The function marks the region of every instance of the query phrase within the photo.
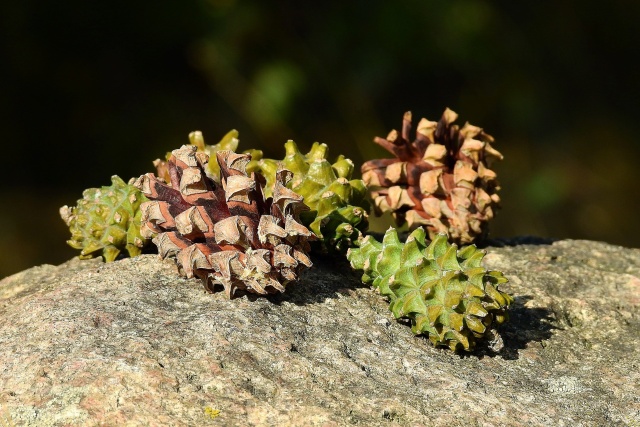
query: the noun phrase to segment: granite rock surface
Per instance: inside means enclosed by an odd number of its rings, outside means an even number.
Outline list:
[[[528,245],[526,241],[502,241],[502,247],[487,247],[486,267],[501,270],[511,281],[501,288],[515,297],[510,321],[500,329],[502,343],[482,346],[469,355],[433,348],[425,338],[413,336],[408,325],[394,320],[383,298],[359,282],[359,274],[351,271],[346,261],[338,258],[315,259],[315,266],[283,295],[266,298],[245,296],[228,301],[222,293],[206,294],[198,281],[181,278],[172,262],[145,255],[108,264],[74,259],[60,266],[43,265],[0,280],[0,425],[33,426],[604,426],[640,426],[640,250],[587,241],[538,242]]]

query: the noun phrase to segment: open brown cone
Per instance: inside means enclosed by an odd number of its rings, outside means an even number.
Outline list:
[[[446,233],[450,241],[460,244],[467,244],[483,238],[487,232],[487,223],[494,215],[500,200],[497,193],[500,188],[495,173],[490,168],[494,160],[504,157],[490,145],[495,141],[480,128],[467,123],[461,128],[454,123],[458,114],[447,108],[438,123],[422,118],[417,127],[415,141],[409,142],[412,123],[411,112],[405,112],[401,134],[394,130],[385,138],[376,137],[373,141],[393,154],[395,158],[368,161],[362,165],[363,180],[370,190],[376,214],[391,212],[399,226],[407,222],[410,230],[424,225],[432,239],[439,233]]]
[[[150,200],[142,205],[142,235],[158,235],[152,240],[157,246],[161,257],[175,257],[183,273],[188,277],[198,277],[202,279],[207,290],[213,292],[216,285],[222,285],[230,298],[239,290],[260,294],[283,292],[287,283],[297,280],[300,271],[312,265],[307,254],[312,233],[298,222],[299,213],[307,208],[302,202],[302,197],[285,187],[292,174],[284,169],[278,171],[272,197],[265,200],[262,190],[264,178],[258,174],[247,175],[245,167],[252,157],[246,154],[237,154],[231,151],[221,151],[216,154],[220,168],[220,185],[207,177],[205,171],[209,157],[192,145],[185,145],[181,148],[173,151],[167,162],[170,184],[150,173],[140,177],[135,184]]]

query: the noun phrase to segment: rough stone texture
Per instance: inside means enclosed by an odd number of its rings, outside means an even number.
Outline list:
[[[502,270],[511,282],[502,288],[517,297],[510,322],[502,327],[503,349],[496,354],[487,347],[462,355],[431,347],[424,338],[414,337],[407,326],[394,320],[385,302],[373,291],[359,283],[358,276],[341,259],[323,259],[283,295],[267,299],[247,296],[228,301],[222,293],[205,294],[197,281],[179,278],[173,263],[148,255],[109,264],[74,259],[58,267],[44,265],[6,278],[0,282],[0,415],[11,416],[15,425],[44,426],[235,426],[269,425],[324,426],[360,425],[365,426],[640,426],[640,251],[587,241],[559,241],[552,244],[518,245],[487,249],[486,266]]]

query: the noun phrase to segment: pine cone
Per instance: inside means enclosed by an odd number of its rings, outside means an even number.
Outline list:
[[[270,188],[280,163],[293,172],[293,179],[289,182],[288,187],[304,197],[304,202],[312,210],[301,215],[301,221],[319,237],[322,251],[334,251],[343,252],[361,238],[368,227],[368,215],[369,205],[366,188],[362,180],[350,180],[354,167],[353,162],[341,155],[333,165],[326,160],[328,149],[326,144],[314,143],[309,153],[303,155],[294,142],[290,140],[285,144],[286,156],[281,162],[271,159],[262,159],[262,151],[254,150],[250,151],[254,159],[248,166],[248,170],[261,172],[267,179],[266,192]]]
[[[66,242],[72,247],[81,250],[80,258],[84,259],[102,255],[107,263],[114,261],[122,251],[126,251],[131,257],[139,255],[150,240],[141,236],[140,231],[140,223],[141,213],[139,206],[147,200],[138,189],[127,183],[115,175],[111,177],[112,185],[108,187],[86,189],[83,193],[83,199],[78,200],[77,206],[73,207],[64,206],[60,208],[60,215],[70,229],[72,238]]]
[[[454,124],[458,114],[447,108],[439,122],[432,122],[423,118],[418,125],[415,141],[409,143],[409,136],[412,126],[411,112],[405,112],[401,136],[394,129],[385,139],[376,137],[375,142],[397,157],[396,158],[367,161],[362,167],[363,180],[369,188],[374,201],[376,215],[390,210],[399,226],[407,222],[410,229],[425,225],[432,239],[439,233],[447,234],[450,241],[462,244],[467,244],[486,237],[488,223],[499,206],[498,185],[495,172],[489,169],[494,161],[504,157],[490,145],[495,141],[480,128],[467,123],[461,128]]]
[[[168,186],[152,174],[143,175],[134,183],[151,201],[142,205],[142,234],[146,236],[157,234],[153,241],[157,246],[161,257],[174,256],[186,277],[198,277],[202,279],[207,290],[213,292],[216,284],[222,285],[230,298],[239,290],[260,294],[283,292],[287,283],[297,280],[300,271],[312,265],[307,253],[309,249],[308,240],[313,238],[312,233],[298,222],[299,213],[306,208],[300,196],[284,186],[293,174],[282,169],[276,172],[273,198],[265,199],[261,190],[265,180],[258,174],[246,175],[246,165],[252,159],[249,155],[223,151],[216,152],[220,170],[220,185],[205,175],[209,158],[204,152],[198,152],[196,145],[186,145],[173,151],[167,163],[171,182]]]
[[[388,229],[381,244],[368,235],[359,248],[350,249],[347,255],[353,268],[364,270],[363,282],[371,284],[390,300],[390,308],[396,318],[409,317],[414,334],[426,334],[435,346],[447,346],[454,351],[460,349],[469,351],[474,348],[476,341],[495,331],[496,327],[508,319],[508,307],[513,301],[512,297],[498,290],[498,285],[508,281],[499,271],[488,271],[480,265],[485,253],[472,245],[458,251],[457,246],[448,244],[446,234],[437,235],[431,243],[427,244],[425,230],[418,228],[410,234],[405,244],[401,243],[395,230]]]
[[[194,131],[189,134],[190,143],[197,147],[198,152],[203,152],[215,160],[215,154],[219,151],[223,151],[227,150],[236,151],[239,143],[238,134],[238,130],[230,130],[216,145],[206,145],[201,131]],[[163,178],[166,183],[170,183],[170,179],[167,160],[171,157],[171,153],[167,153],[164,160],[158,159],[154,160],[153,164],[157,171],[156,176]],[[207,171],[207,176],[215,181],[219,182],[220,169],[216,160],[208,163]]]

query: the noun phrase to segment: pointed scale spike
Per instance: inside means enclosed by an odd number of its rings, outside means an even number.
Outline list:
[[[501,306],[503,306],[507,305],[507,300],[504,295],[504,294],[495,289],[492,285],[487,283],[486,285],[485,283],[485,292],[494,300]]]
[[[485,294],[481,286],[476,286],[470,283],[468,283],[464,291],[464,297],[467,298],[471,298],[476,297],[480,298],[484,296]]]
[[[465,350],[470,350],[470,343],[468,337],[462,333],[459,332],[455,330],[451,330],[452,334],[455,338],[450,341],[450,348],[455,351],[458,347],[459,346],[460,346]]]
[[[118,256],[120,252],[120,250],[116,247],[112,245],[111,245],[104,247],[103,253],[104,259],[105,257],[105,262],[113,262]]]
[[[462,314],[453,312],[449,314],[448,323],[451,328],[456,331],[462,331],[462,330],[464,326],[464,322],[463,324],[464,317]]]
[[[441,257],[446,252],[448,247],[447,240],[447,234],[438,234],[432,241],[426,251],[426,256],[431,259],[437,259]]]
[[[476,267],[478,268],[466,269],[464,272],[467,277],[468,282],[477,288],[484,289],[484,280],[487,273],[485,269],[481,267]],[[483,292],[484,295],[484,291]]]
[[[458,251],[458,257],[462,260],[461,265],[465,270],[473,268],[481,267],[481,262],[484,256],[485,256],[485,252],[478,249],[474,245],[470,245],[463,248]]]
[[[317,185],[322,185],[325,190],[323,191],[332,191],[326,186],[329,186],[335,182],[339,178],[337,178],[333,169],[328,161],[324,159],[316,160],[310,163],[307,174],[309,180],[313,181]],[[348,184],[348,180],[341,178],[341,183]]]
[[[428,316],[424,314],[415,314],[415,322],[412,328],[412,332],[417,335],[422,333],[429,332],[432,328],[429,322]]]
[[[189,133],[188,137],[190,144],[195,146],[198,152],[206,154],[210,160],[207,166],[206,174],[215,181],[219,181],[220,170],[218,162],[216,160],[216,152],[228,150],[236,152],[239,142],[237,130],[231,130],[225,134],[217,144],[211,145],[207,145],[201,131],[194,131]],[[169,153],[167,160],[170,155]]]
[[[411,268],[405,268],[400,270],[390,278],[390,282],[389,287],[398,298],[403,298],[407,293],[418,290],[419,288],[417,284],[416,270]]]
[[[464,317],[466,326],[472,331],[478,334],[484,334],[486,330],[486,326],[479,320],[476,317],[468,315],[464,315],[466,316]]]
[[[401,245],[401,241],[399,239],[396,228],[390,227],[385,233],[384,237],[382,242],[383,246],[387,246],[394,245],[394,246]]]
[[[492,284],[498,285],[504,283],[506,283],[508,280],[504,277],[502,273],[497,271],[491,271],[486,273],[488,277]]]
[[[323,194],[321,198],[316,205],[317,212],[317,216],[321,216],[325,217],[330,214],[335,213],[335,207],[336,203],[340,203],[340,197],[336,194],[332,192],[328,191]]]
[[[311,163],[312,162],[320,160],[325,160],[327,156],[328,152],[328,146],[323,143],[314,142],[311,149],[307,155],[305,156],[307,161]]]
[[[272,197],[273,193],[274,186],[276,181],[276,174],[280,167],[279,162],[269,159],[261,159],[258,163],[261,173],[265,176],[266,184],[263,191],[265,197]],[[251,162],[247,165],[248,169],[251,163]]]
[[[302,174],[306,174],[309,168],[309,165],[305,158],[299,150],[296,144],[293,140],[288,140],[285,144],[286,155],[283,161],[284,167],[289,170],[295,175]]]
[[[344,236],[350,236],[354,233],[354,229],[351,225],[347,223],[341,222],[340,224],[336,226],[335,231],[336,229],[335,233],[338,238]]]
[[[427,311],[427,315],[429,319],[430,325],[434,325],[439,322],[440,317],[443,313],[444,311],[442,306],[433,304],[434,305],[428,305]]]
[[[338,178],[344,178],[348,180],[351,178],[354,168],[354,164],[351,160],[346,158],[342,155],[337,157],[337,161],[332,164],[335,173]]]
[[[352,188],[347,179],[343,178],[337,178],[328,186],[326,191],[332,193],[336,195],[340,198],[340,201],[348,200],[351,199],[352,193]]]
[[[472,315],[476,317],[484,317],[488,315],[489,314],[487,310],[480,303],[473,301],[469,302],[466,307],[466,312],[468,315]]]
[[[396,318],[419,314],[427,315],[427,307],[419,294],[419,290],[414,290],[405,294],[403,298],[398,298],[392,301],[390,305],[390,309]]]
[[[462,269],[457,259],[457,246],[454,244],[448,246],[444,254],[437,259],[438,264],[442,270],[447,271],[458,271]]]
[[[90,256],[94,253],[103,249],[105,246],[104,244],[96,240],[90,240],[92,241],[85,242],[85,243],[81,252],[81,255],[86,256]]]
[[[422,261],[423,259],[422,248],[418,241],[411,239],[407,239],[407,242],[403,245],[401,255],[401,263],[409,265],[415,265],[418,260]]]
[[[359,207],[351,205],[349,205],[342,208],[338,209],[336,216],[343,218],[352,225],[359,225],[362,221],[366,220],[367,216],[366,211]]]
[[[397,272],[398,265],[400,261],[402,252],[402,247],[400,244],[394,245],[383,244],[383,249],[380,253],[376,259],[377,268],[378,272],[382,275],[391,275]]]
[[[349,183],[352,188],[352,195],[353,199],[350,201],[353,205],[361,207],[367,212],[370,210],[370,205],[368,195],[368,190],[365,185],[363,180],[358,179],[356,180],[350,180]]]
[[[461,293],[456,291],[450,290],[451,291],[446,291],[445,296],[445,298],[443,302],[445,308],[449,310],[456,309],[460,304],[462,300],[462,295]]]
[[[428,248],[427,238],[427,234],[424,229],[425,228],[417,228],[408,236],[407,241],[408,242],[409,240],[413,240],[417,241],[420,246],[425,250],[427,246]]]

